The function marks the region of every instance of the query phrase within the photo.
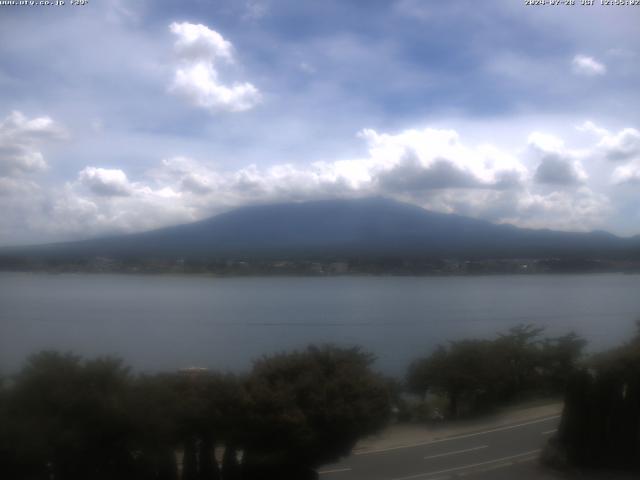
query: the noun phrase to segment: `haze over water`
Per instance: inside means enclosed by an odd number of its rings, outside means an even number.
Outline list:
[[[343,345],[360,345],[378,356],[377,367],[387,373],[401,375],[411,360],[430,351],[439,343],[466,337],[487,337],[523,322],[547,327],[550,335],[563,334],[573,330],[588,339],[591,351],[619,344],[633,331],[634,321],[640,317],[640,275],[552,275],[457,277],[427,277],[217,278],[194,276],[164,276],[0,273],[0,372],[15,371],[29,354],[45,349],[69,350],[88,356],[111,354],[122,357],[126,363],[141,371],[171,370],[187,366],[203,366],[217,369],[239,371],[249,367],[253,358],[276,351],[303,347],[309,343],[333,342]]]

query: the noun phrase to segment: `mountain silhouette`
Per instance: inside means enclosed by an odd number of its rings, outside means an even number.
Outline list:
[[[450,214],[432,212],[413,205],[378,197],[374,198],[327,200],[242,207],[201,221],[141,233],[12,249],[5,249],[5,253],[69,257],[95,256],[116,257],[185,257],[190,258],[253,257],[290,258],[374,256],[415,257],[473,256],[506,258],[552,256],[598,256],[602,257],[639,256],[640,244],[638,237],[624,238],[600,231],[582,233],[527,229]]]

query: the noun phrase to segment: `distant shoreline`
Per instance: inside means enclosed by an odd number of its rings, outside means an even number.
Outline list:
[[[475,272],[405,272],[393,271],[333,273],[291,272],[227,272],[223,273],[202,271],[154,270],[102,270],[80,269],[0,269],[0,273],[13,273],[59,275],[71,274],[76,275],[123,275],[156,277],[167,276],[213,278],[352,278],[391,277],[436,278],[468,277],[509,276],[519,277],[526,276],[538,276],[551,275],[555,276],[574,275],[600,275],[607,274],[630,275],[640,275],[640,269],[626,270],[622,269],[582,270],[561,270],[522,272],[524,271],[492,271],[488,270]]]

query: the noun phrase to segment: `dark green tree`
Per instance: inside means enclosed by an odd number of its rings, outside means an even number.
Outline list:
[[[504,386],[504,395],[508,398],[518,397],[535,389],[539,386],[539,367],[541,363],[540,352],[541,338],[544,328],[529,324],[527,325],[519,325],[510,329],[506,334],[500,334],[495,342],[495,347],[500,360],[506,368],[506,376]]]
[[[357,348],[348,349],[331,346],[317,347],[311,346],[307,350],[263,358],[256,362],[247,383],[249,398],[248,419],[244,440],[243,479],[272,478],[301,480],[316,477],[315,470],[320,465],[333,461],[349,453],[359,438],[376,431],[386,423],[390,412],[390,402],[384,379],[371,370],[373,357]]]
[[[241,480],[241,468],[237,458],[238,452],[234,445],[230,443],[226,443],[222,462],[221,475],[223,480]]]
[[[541,346],[541,358],[539,375],[541,376],[544,387],[549,394],[560,394],[564,393],[568,379],[577,369],[587,342],[576,334],[572,332],[566,335],[554,338],[545,338]]]
[[[133,461],[128,443],[132,430],[127,413],[126,394],[130,379],[128,369],[118,360],[107,358],[84,362],[74,355],[44,352],[30,358],[16,379],[8,405],[8,411],[16,426],[12,439],[19,463],[24,465],[22,478],[53,478],[57,480],[130,478],[133,471]]]
[[[464,340],[450,343],[448,347],[440,346],[429,356],[414,362],[409,369],[407,382],[411,391],[423,395],[428,391],[446,395],[449,401],[450,416],[456,417],[461,413],[461,409],[467,411],[474,411],[490,403],[493,398],[498,394],[503,378],[502,367],[491,342],[480,340]]]
[[[450,415],[455,417],[463,413],[472,413],[489,409],[500,404],[528,395],[556,393],[562,393],[568,376],[576,367],[586,342],[573,333],[556,338],[541,339],[543,329],[529,325],[520,325],[492,340],[465,340],[452,342],[446,347],[440,346],[428,356],[414,361],[408,369],[406,380],[409,391],[424,397],[427,392],[445,394],[449,401]]]
[[[133,435],[133,449],[138,453],[137,457],[138,469],[142,471],[141,478],[159,480],[177,480],[178,476],[175,450],[182,446],[178,422],[178,415],[181,399],[178,393],[173,387],[174,375],[160,374],[151,376],[147,375],[138,377],[133,383],[129,391],[128,406],[128,411],[135,429]]]
[[[565,406],[558,433],[547,450],[547,457],[554,459],[565,459],[571,464],[583,467],[590,467],[624,469],[640,472],[640,335],[636,335],[632,340],[623,346],[595,356],[588,362],[587,367],[576,371],[569,378],[565,398]]]

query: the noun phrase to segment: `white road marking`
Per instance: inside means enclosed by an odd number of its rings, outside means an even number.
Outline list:
[[[519,464],[536,460],[538,456],[530,456],[528,457],[520,458],[513,461],[508,461],[485,467],[456,474],[456,477],[465,477],[478,474],[479,473],[484,473],[512,466],[515,464]],[[444,477],[439,477],[427,479],[430,480],[440,480]],[[446,476],[447,480],[451,480],[452,477],[447,477]]]
[[[426,477],[430,477],[447,473],[463,470],[472,469],[478,467],[497,463],[506,462],[510,460],[535,454],[540,452],[542,450],[538,449],[497,459],[451,468],[432,472],[428,472],[401,477],[394,478],[390,480],[408,480]]]
[[[354,452],[354,455],[365,455],[385,452],[428,445],[450,441],[478,436],[501,431],[509,430],[560,418],[560,414],[553,416],[519,424],[506,426],[469,434],[464,434],[445,438],[399,446],[378,449],[362,452]]]
[[[553,429],[551,430],[545,431],[540,434],[543,435],[547,435],[552,434],[558,431],[556,430],[558,429]]]
[[[327,470],[319,471],[318,472],[319,475],[327,474],[344,472],[351,471],[352,469],[348,467],[344,468],[340,468]]]
[[[478,450],[486,448],[488,448],[488,445],[484,445],[476,447],[460,450],[444,453],[427,456],[424,457],[425,460],[453,455],[469,452]]]

